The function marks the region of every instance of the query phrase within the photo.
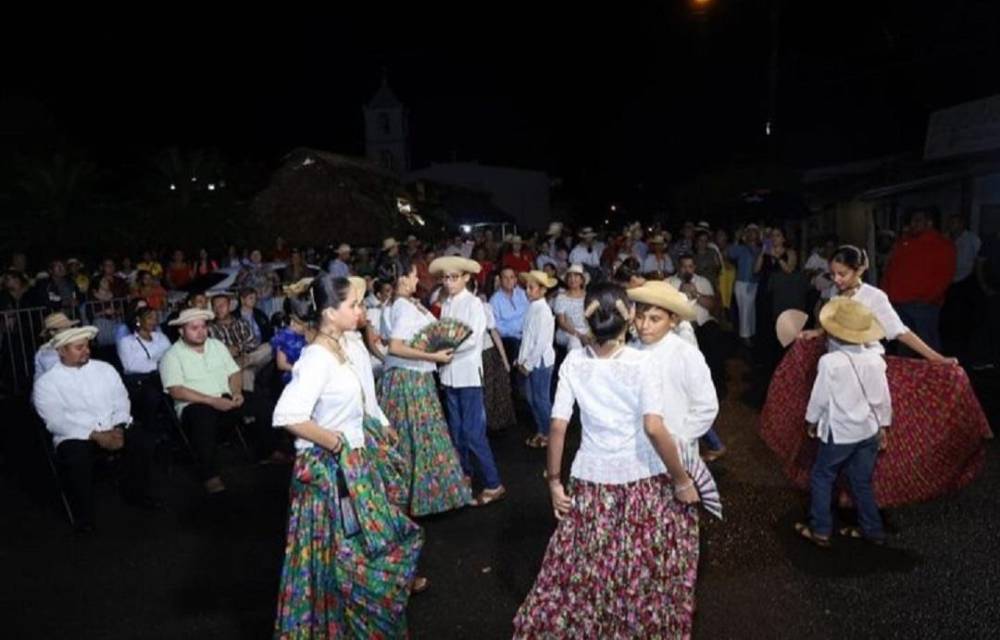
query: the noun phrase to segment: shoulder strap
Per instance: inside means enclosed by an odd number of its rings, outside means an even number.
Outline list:
[[[877,424],[878,422],[878,418],[870,401],[865,390],[864,386],[854,362],[849,353],[841,351],[842,354],[846,357],[857,380],[863,396],[869,408],[871,414],[876,422],[876,426],[882,426]]]

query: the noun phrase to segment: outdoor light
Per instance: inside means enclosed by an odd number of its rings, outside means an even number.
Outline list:
[[[769,137],[772,133],[771,121],[766,121],[765,126],[765,135]]]
[[[608,225],[610,222],[607,218],[605,221],[605,225]]]
[[[173,184],[174,183],[170,184],[169,188],[171,191],[175,191],[177,187],[176,186],[177,185]]]
[[[192,176],[191,181],[193,182],[197,182],[197,178],[196,176]]]
[[[460,226],[462,233],[467,234],[471,233],[472,228],[471,225],[465,224],[464,224]]]
[[[612,204],[610,207],[610,210],[613,212],[617,211],[617,209],[616,205]]]
[[[207,189],[210,191],[214,191],[215,189],[215,184],[211,183],[210,182],[207,186]]]

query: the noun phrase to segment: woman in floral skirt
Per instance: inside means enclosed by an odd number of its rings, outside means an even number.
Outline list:
[[[297,455],[292,478],[288,530],[275,630],[275,638],[399,638],[407,635],[405,611],[423,539],[420,529],[389,501],[380,476],[374,471],[365,443],[363,424],[365,409],[362,385],[349,363],[343,344],[345,332],[353,330],[363,309],[347,279],[321,275],[312,283],[310,293],[316,310],[317,336],[313,344],[304,349],[274,411],[274,427],[283,427],[295,435]]]
[[[435,321],[435,317],[412,298],[418,283],[417,267],[400,258],[401,264],[395,276],[395,300],[382,317],[382,335],[389,336],[389,351],[385,361],[385,370],[379,382],[379,393],[386,415],[399,434],[398,450],[407,466],[404,484],[409,496],[409,513],[415,517],[443,512],[465,506],[472,502],[471,487],[462,470],[445,421],[434,377],[435,365],[450,363],[454,350],[447,349],[431,353],[412,348],[408,343],[422,328]]]
[[[676,443],[664,424],[657,369],[648,365],[646,355],[623,344],[631,314],[623,288],[607,283],[590,288],[584,310],[596,344],[569,352],[560,370],[548,448],[547,479],[558,526],[550,541],[537,580],[514,619],[515,638],[687,638],[691,635],[698,554],[697,490],[682,465]],[[575,403],[580,407],[583,440],[571,467],[568,493],[560,478],[566,429]]]

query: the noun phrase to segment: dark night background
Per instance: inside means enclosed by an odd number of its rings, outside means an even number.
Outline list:
[[[3,216],[9,219],[32,207],[17,196],[24,165],[55,152],[99,168],[99,192],[132,194],[138,184],[150,182],[149,161],[169,147],[217,150],[228,166],[247,168],[244,189],[256,191],[285,152],[302,145],[349,154],[363,154],[362,106],[377,89],[383,67],[395,92],[410,110],[413,167],[455,159],[539,169],[563,180],[563,194],[579,208],[604,206],[609,200],[651,200],[706,173],[767,164],[796,169],[921,148],[928,114],[935,109],[1000,92],[1000,2],[966,0],[947,3],[783,2],[780,11],[776,137],[770,142],[763,134],[767,111],[772,2],[765,0],[714,0],[701,12],[692,0],[667,0],[656,3],[552,7],[542,4],[397,9],[386,5],[363,12],[290,10],[274,15],[262,9],[215,16],[193,8],[157,10],[148,15],[92,16],[43,27],[37,18],[8,22],[1,104]]]

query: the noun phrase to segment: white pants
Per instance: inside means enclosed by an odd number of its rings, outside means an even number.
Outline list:
[[[739,334],[741,338],[750,338],[754,336],[756,320],[755,311],[755,301],[758,285],[757,283],[736,281],[734,287],[734,293],[737,303],[739,315]]]

